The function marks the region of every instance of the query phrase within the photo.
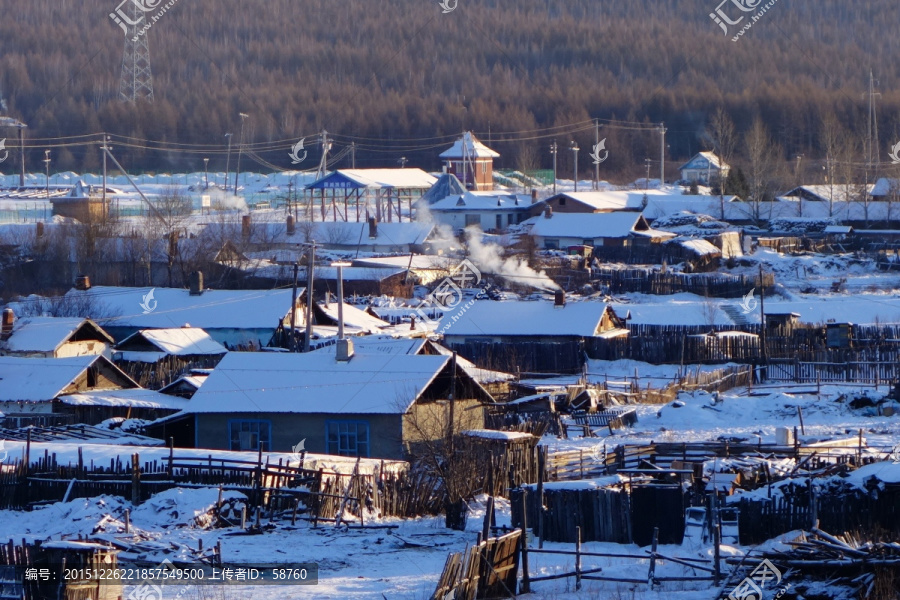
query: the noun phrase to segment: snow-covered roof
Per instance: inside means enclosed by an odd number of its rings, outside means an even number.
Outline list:
[[[146,329],[180,327],[186,324],[203,329],[274,329],[290,311],[292,290],[288,289],[272,290],[205,290],[202,295],[191,296],[187,289],[165,288],[153,288],[153,301],[143,305],[154,310],[147,312],[141,306],[151,288],[137,288],[97,286],[85,291],[72,289],[66,295],[67,299],[97,313],[96,320],[106,327],[131,327]]]
[[[0,401],[14,401],[35,402],[48,401],[55,398],[77,379],[89,367],[96,361],[106,359],[98,355],[61,358],[38,358],[0,357]]]
[[[401,246],[422,244],[434,229],[434,223],[412,222],[406,221],[402,222],[378,223],[376,238],[369,237],[369,228],[368,223],[326,221],[328,222],[301,222],[297,224],[293,235],[288,235],[284,226],[277,223],[259,225],[269,227],[269,236],[273,243],[303,243],[314,239],[318,244],[326,246],[341,246],[354,247],[358,245],[367,246]]]
[[[510,441],[519,440],[534,439],[535,436],[526,432],[505,431],[482,429],[476,430],[467,430],[462,432],[463,435],[485,439],[490,439]]]
[[[422,196],[421,201],[426,203],[431,204],[448,196],[464,194],[466,189],[456,176],[452,173],[443,173],[438,178],[437,182]]]
[[[425,338],[393,338],[389,336],[381,335],[372,335],[368,336],[363,336],[353,339],[354,351],[358,353],[371,353],[387,355],[415,355],[419,353],[426,342]],[[335,351],[334,346],[325,346],[312,352],[328,353],[332,356]]]
[[[5,349],[10,352],[53,352],[66,342],[85,324],[93,329],[96,336],[110,344],[115,341],[91,320],[82,318],[25,317],[16,320],[11,337],[5,342]]]
[[[447,335],[464,336],[568,336],[589,337],[595,335],[607,305],[600,302],[569,302],[565,307],[557,308],[552,302],[540,301],[523,301],[503,302],[483,300],[475,302],[468,310],[449,310],[445,314],[437,331]]]
[[[717,155],[712,152],[706,151],[702,151],[698,153],[687,162],[680,166],[678,170],[691,169],[701,169],[710,166],[715,169],[719,169],[724,165],[725,170],[731,168],[728,164],[723,162]]]
[[[622,238],[630,236],[643,221],[641,214],[634,212],[612,212],[610,213],[555,213],[549,218],[542,215],[528,220],[527,223],[532,223],[531,235],[541,237],[566,237],[590,239],[597,238]]]
[[[431,211],[445,212],[450,211],[467,211],[478,210],[491,211],[495,210],[508,212],[517,210],[524,211],[531,210],[531,196],[523,194],[501,193],[494,191],[469,191],[464,194],[448,196],[433,203],[430,207]]]
[[[703,239],[683,239],[679,240],[672,240],[687,250],[698,256],[702,256],[721,255],[721,250],[720,249],[708,241]]]
[[[186,407],[188,400],[179,397],[163,394],[157,391],[139,388],[134,389],[112,390],[103,390],[82,392],[60,396],[59,401],[67,405],[82,406],[96,406],[165,409],[181,410]]]
[[[475,137],[471,132],[466,131],[463,136],[455,141],[452,146],[440,154],[440,158],[446,159],[479,158],[498,158],[500,154],[486,146]]]
[[[308,185],[307,189],[382,188],[407,189],[420,189],[425,190],[433,186],[438,179],[419,168],[377,169],[339,169]]]
[[[134,333],[120,343],[118,347],[127,347],[128,344],[144,340],[165,354],[178,356],[191,355],[214,355],[227,353],[227,349],[222,345],[211,338],[203,329],[192,327],[179,327],[181,328],[144,329]]]
[[[851,226],[839,225],[829,225],[824,228],[824,233],[829,234],[849,234],[853,232],[853,228]]]
[[[343,306],[343,317],[345,326],[358,328],[372,333],[376,333],[389,326],[390,324],[354,306],[344,303]],[[338,316],[339,306],[337,302],[333,302],[327,303],[321,302],[316,305],[326,315],[336,323],[338,322]]]
[[[403,414],[408,409],[450,359],[445,356],[434,356],[370,353],[355,353],[350,361],[338,362],[332,352],[303,353],[228,353],[189,402],[185,413],[212,413],[235,412],[345,414]]]

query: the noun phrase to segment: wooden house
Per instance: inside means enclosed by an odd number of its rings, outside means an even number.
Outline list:
[[[16,319],[12,309],[4,309],[2,330],[0,334],[0,355],[25,357],[58,358],[91,355],[109,355],[109,350],[114,343],[113,338],[90,318],[27,317]]]
[[[485,191],[471,191],[461,195],[449,196],[432,204],[428,208],[430,215],[437,223],[449,226],[458,233],[467,227],[474,226],[486,232],[498,232],[506,230],[509,226],[521,223],[529,218],[535,198],[531,195]]]
[[[292,289],[260,290],[235,290],[205,289],[201,284],[198,289],[158,288],[139,288],[94,286],[84,290],[73,289],[66,293],[66,300],[76,306],[83,306],[101,313],[96,320],[111,336],[120,341],[143,329],[167,329],[187,324],[203,329],[216,342],[231,347],[266,346],[280,324],[290,322]],[[298,290],[296,307],[302,306],[304,290]]]
[[[149,329],[139,330],[118,344],[113,353],[113,361],[142,386],[157,389],[167,385],[192,368],[213,368],[228,351],[223,345],[215,341],[203,329],[185,326],[179,328]]]
[[[672,238],[675,234],[652,229],[643,216],[636,212],[619,212],[580,214],[555,214],[550,210],[546,210],[541,217],[534,217],[528,222],[532,224],[531,234],[534,238],[537,246],[546,249],[563,249],[573,246],[589,246],[595,249],[595,256],[602,253],[602,249],[629,249],[633,247],[647,246]]]
[[[693,157],[679,168],[681,175],[681,181],[688,183],[695,182],[706,185],[716,181],[721,177],[727,177],[731,167],[712,152],[699,152]]]
[[[453,369],[452,357],[354,352],[345,341],[329,351],[304,353],[229,353],[190,400],[184,411],[153,425],[147,432],[160,437],[174,436],[177,442],[211,449],[289,451],[301,441],[308,452],[339,455],[401,459],[419,442],[444,436],[451,416],[459,430],[483,428],[482,404],[492,402],[490,395],[462,369]]]
[[[179,410],[183,403],[177,399],[139,388],[136,383],[104,356],[81,356],[65,358],[34,358],[0,357],[0,412],[5,415],[4,423],[9,427],[20,427],[30,425],[50,425],[74,423],[96,424],[111,417],[158,418]]]

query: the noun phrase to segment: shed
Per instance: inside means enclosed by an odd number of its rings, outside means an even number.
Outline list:
[[[493,159],[499,158],[499,154],[486,146],[469,131],[465,131],[463,135],[454,142],[452,146],[441,153],[440,158],[446,162],[446,172],[454,175],[461,181],[465,189],[476,190],[493,190]]]

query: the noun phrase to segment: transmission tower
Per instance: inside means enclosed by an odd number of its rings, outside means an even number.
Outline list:
[[[154,98],[149,46],[147,32],[138,36],[138,32],[145,23],[142,12],[136,3],[132,1],[130,21],[136,25],[128,25],[128,31],[125,36],[125,40],[120,82],[119,87],[119,100],[125,102],[135,102],[139,99],[152,102]]]

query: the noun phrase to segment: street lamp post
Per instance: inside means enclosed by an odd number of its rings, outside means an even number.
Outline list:
[[[557,160],[558,146],[555,140],[551,146],[551,152],[553,159],[553,194],[556,194],[557,168]]]
[[[240,171],[240,165],[244,141],[244,124],[245,120],[249,115],[243,113],[239,113],[241,120],[241,130],[239,148],[239,152],[237,160],[235,181],[234,188],[234,194],[237,195],[238,191],[238,179]]]
[[[228,188],[228,178],[230,167],[230,163],[231,143],[232,133],[226,133],[225,136],[228,141],[228,145],[226,163],[225,177],[224,190],[227,194]]]
[[[574,157],[574,163],[573,167],[574,173],[574,192],[577,192],[578,176],[578,152],[580,149],[575,141],[573,140],[570,145],[570,150],[573,151]]]
[[[50,197],[49,190],[49,183],[50,157],[50,150],[46,148],[45,153],[45,157],[44,161],[46,170],[46,195],[48,199]]]

